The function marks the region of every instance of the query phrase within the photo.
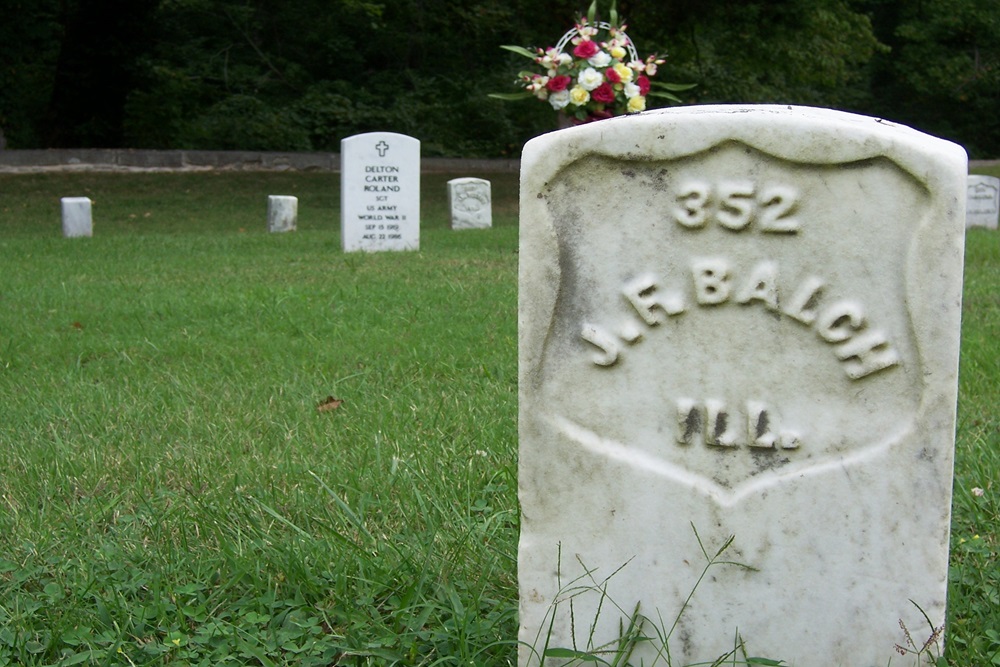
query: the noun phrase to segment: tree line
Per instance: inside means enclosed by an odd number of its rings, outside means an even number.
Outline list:
[[[424,155],[494,157],[517,156],[526,139],[556,127],[556,112],[539,101],[506,102],[489,98],[488,93],[515,92],[514,79],[528,61],[499,47],[505,44],[548,48],[586,11],[589,0],[271,0],[0,0],[5,20],[0,23],[0,127],[10,148],[97,147],[337,151],[341,138],[364,131],[397,131],[420,138]],[[825,106],[886,118],[963,144],[973,157],[1000,157],[1000,3],[975,0],[681,0],[658,2],[621,0],[616,4],[641,55],[666,55],[656,79],[697,85],[681,94],[685,104],[770,103]]]

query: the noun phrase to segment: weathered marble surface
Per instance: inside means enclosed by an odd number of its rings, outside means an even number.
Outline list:
[[[272,233],[282,233],[297,230],[297,221],[298,199],[294,196],[269,195],[267,212],[268,226],[268,231]]]
[[[1000,178],[982,175],[968,175],[967,180],[967,200],[966,227],[984,227],[990,229],[997,229],[1000,216]]]
[[[491,185],[490,181],[484,179],[469,177],[452,179],[448,181],[448,198],[452,229],[480,229],[492,227],[492,208]]]
[[[89,237],[93,236],[92,201],[86,197],[63,197],[61,201],[61,211],[63,236],[67,238],[82,237]]]
[[[602,596],[580,589],[608,579],[593,644],[615,641],[621,620],[640,603],[647,634],[670,628],[706,562],[694,530],[710,556],[735,535],[723,557],[752,567],[718,566],[703,580],[668,642],[673,664],[710,661],[732,649],[738,632],[751,655],[780,659],[797,666],[884,666],[904,638],[901,619],[921,644],[929,633],[916,601],[937,626],[945,620],[967,164],[961,147],[884,121],[826,110],[777,106],[708,106],[671,109],[593,123],[537,137],[526,145],[522,159],[519,302],[520,495],[522,518],[519,554],[520,640],[541,650],[553,615],[549,646],[584,648]],[[632,660],[651,662],[660,644],[640,643]],[[520,666],[537,664],[537,655],[522,647]],[[891,664],[915,662],[896,654]]]

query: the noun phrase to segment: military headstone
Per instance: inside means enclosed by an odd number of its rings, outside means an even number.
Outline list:
[[[92,201],[86,197],[63,197],[61,201],[61,208],[63,236],[67,238],[80,237],[91,237],[93,233],[92,212]]]
[[[968,175],[967,180],[967,194],[966,227],[985,227],[991,229],[997,229],[1000,216],[1000,178],[982,175]]]
[[[886,665],[898,643],[911,661],[927,639],[929,655],[943,646],[923,614],[938,628],[945,620],[963,258],[966,155],[961,147],[885,121],[828,110],[779,106],[707,106],[664,110],[601,121],[543,135],[527,143],[522,157],[519,302],[519,494],[522,512],[519,559],[521,667],[536,665],[545,645],[559,657],[616,646],[638,604],[637,629],[650,640],[636,643],[630,663],[674,663],[712,662],[743,640],[747,653],[802,667]],[[732,538],[719,559],[743,565],[716,564],[694,590],[705,566]],[[902,621],[917,645],[907,644]]]
[[[400,134],[387,132],[374,132],[346,137],[341,143],[341,238],[343,251],[383,251],[419,249],[420,182],[420,142],[415,138]]]
[[[277,233],[295,231],[297,227],[297,211],[298,201],[297,197],[292,196],[268,195],[268,202],[267,216],[268,220],[268,232]]]
[[[484,179],[467,177],[448,180],[448,198],[452,229],[475,229],[490,228],[492,224],[491,185],[490,181]]]

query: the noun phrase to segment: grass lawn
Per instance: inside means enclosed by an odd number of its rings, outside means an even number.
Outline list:
[[[0,658],[1,665],[503,665],[516,663],[517,174],[423,174],[421,251],[412,253],[342,254],[339,239],[339,179],[334,173],[0,174]],[[947,663],[956,666],[1000,664],[1000,415],[1000,235],[978,228],[968,233]],[[481,176],[493,181],[494,229],[453,232],[448,228],[445,182],[455,176]],[[94,202],[94,239],[62,239],[59,218],[60,196],[89,196]],[[266,233],[266,195],[299,196],[298,232]],[[320,411],[329,396],[344,402]]]

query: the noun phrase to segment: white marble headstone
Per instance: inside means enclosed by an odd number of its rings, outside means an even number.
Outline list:
[[[651,664],[669,630],[707,562],[732,535],[736,538],[722,557],[750,567],[715,565],[691,599],[668,642],[673,665],[711,661],[733,649],[738,632],[749,656],[763,656],[799,667],[884,666],[905,641],[901,619],[921,644],[930,634],[918,604],[937,627],[945,618],[963,258],[966,153],[954,144],[879,120],[827,110],[778,106],[707,106],[670,109],[601,121],[543,135],[526,144],[522,157],[519,301],[519,489],[522,513],[519,560],[521,667],[536,665],[543,647],[583,650],[615,641],[637,604],[646,621],[630,664]]]
[[[492,224],[492,211],[491,184],[488,180],[477,178],[468,177],[448,180],[448,198],[452,229],[475,229],[490,228]]]
[[[1000,216],[1000,178],[982,175],[968,175],[967,180],[967,200],[966,227],[985,227],[991,229],[997,229]]]
[[[61,201],[62,229],[64,237],[68,238],[79,237],[91,237],[93,233],[92,212],[92,201],[86,197],[63,197]]]
[[[412,137],[391,132],[374,132],[347,137],[341,141],[341,234],[342,248],[345,252],[363,251],[419,250],[420,182],[420,141]]]
[[[296,196],[269,195],[267,214],[269,232],[276,233],[295,231],[297,227],[297,212],[298,200]]]

